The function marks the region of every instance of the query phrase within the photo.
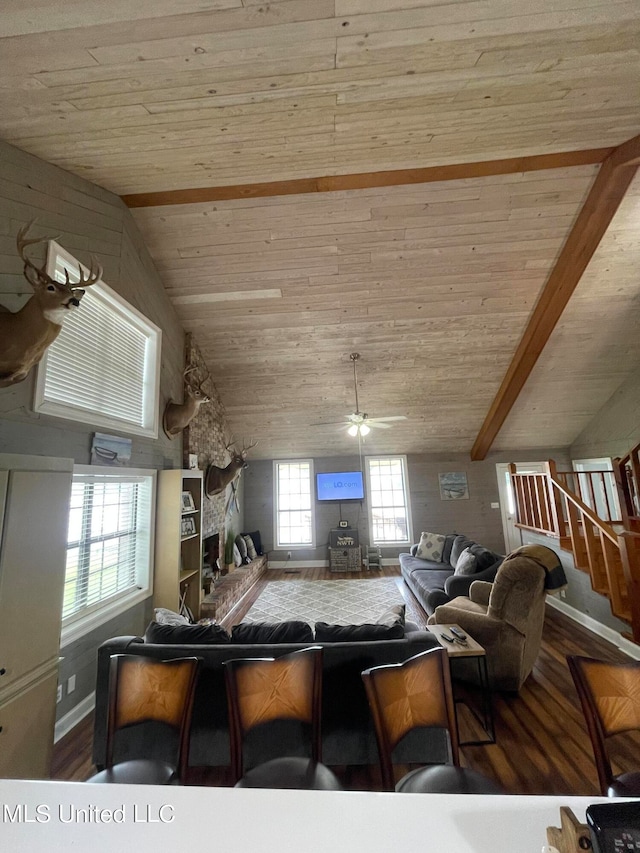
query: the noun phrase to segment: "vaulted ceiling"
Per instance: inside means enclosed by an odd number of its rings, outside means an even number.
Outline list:
[[[250,0],[110,0],[59,1],[5,0],[0,25],[0,133],[5,140],[126,197],[184,327],[193,332],[210,368],[235,434],[260,438],[259,456],[348,454],[354,442],[333,424],[355,408],[350,352],[359,351],[360,404],[372,416],[405,415],[407,419],[367,437],[370,452],[470,451],[606,155],[640,131],[640,4],[635,0],[299,0],[261,3]],[[640,182],[636,177],[493,444],[505,450],[570,444],[621,383],[640,365],[640,245]],[[470,164],[466,170],[425,171],[450,164]],[[473,164],[525,158],[490,168]],[[191,189],[192,195],[149,195]],[[394,170],[426,170],[386,176]]]

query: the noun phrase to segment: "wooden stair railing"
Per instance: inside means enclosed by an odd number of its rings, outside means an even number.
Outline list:
[[[615,473],[614,469],[595,471],[557,471],[555,476],[566,490],[576,495],[597,514],[600,519],[611,524],[622,524],[622,515],[615,499],[616,488]]]
[[[631,625],[631,639],[640,644],[640,527],[636,530],[628,528],[619,532],[601,518],[569,487],[566,472],[558,472],[553,459],[546,463],[546,473],[518,474],[514,465],[509,466],[516,505],[517,526],[558,538],[561,547],[566,547],[573,552],[575,567],[589,574],[593,590],[609,598],[613,614]],[[625,522],[624,508],[621,514]]]
[[[640,532],[640,443],[623,458],[617,458],[613,460],[614,471],[619,498],[622,517],[622,523],[626,530],[634,532]]]

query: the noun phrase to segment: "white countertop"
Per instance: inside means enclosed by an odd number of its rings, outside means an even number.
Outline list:
[[[44,850],[86,853],[156,853],[163,850],[175,853],[222,849],[227,853],[352,853],[387,853],[404,850],[465,853],[539,853],[546,842],[546,826],[560,826],[560,806],[570,806],[580,821],[584,821],[586,806],[603,798],[454,795],[422,795],[352,792],[277,791],[223,788],[91,785],[79,783],[0,780],[0,849],[17,853],[39,853]]]

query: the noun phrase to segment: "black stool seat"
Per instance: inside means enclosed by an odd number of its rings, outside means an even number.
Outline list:
[[[625,773],[613,778],[607,789],[607,797],[636,797],[640,796],[640,772]]]
[[[176,768],[168,763],[152,760],[140,759],[121,762],[96,774],[86,781],[93,783],[146,784],[163,785],[172,784],[176,777]]]
[[[246,772],[236,784],[235,788],[263,788],[286,789],[330,790],[343,790],[341,785],[337,778],[331,770],[323,764],[303,757],[284,757],[271,760],[257,766]]]
[[[478,794],[503,794],[504,792],[497,784],[478,773],[470,769],[447,765],[434,765],[419,768],[405,775],[397,784],[395,790],[402,793],[445,793]]]

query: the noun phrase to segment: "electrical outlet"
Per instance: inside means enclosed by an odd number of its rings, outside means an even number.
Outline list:
[[[562,599],[566,599],[566,591],[565,589],[561,589],[559,592],[560,598]]]
[[[56,703],[60,703],[62,699],[62,685],[59,684],[57,687],[57,696]]]
[[[291,552],[289,552],[291,551],[287,552],[287,560],[290,560],[291,558]]]
[[[67,683],[67,693],[69,694],[73,692],[74,692],[76,685],[76,676],[75,674],[71,676],[70,676]]]

